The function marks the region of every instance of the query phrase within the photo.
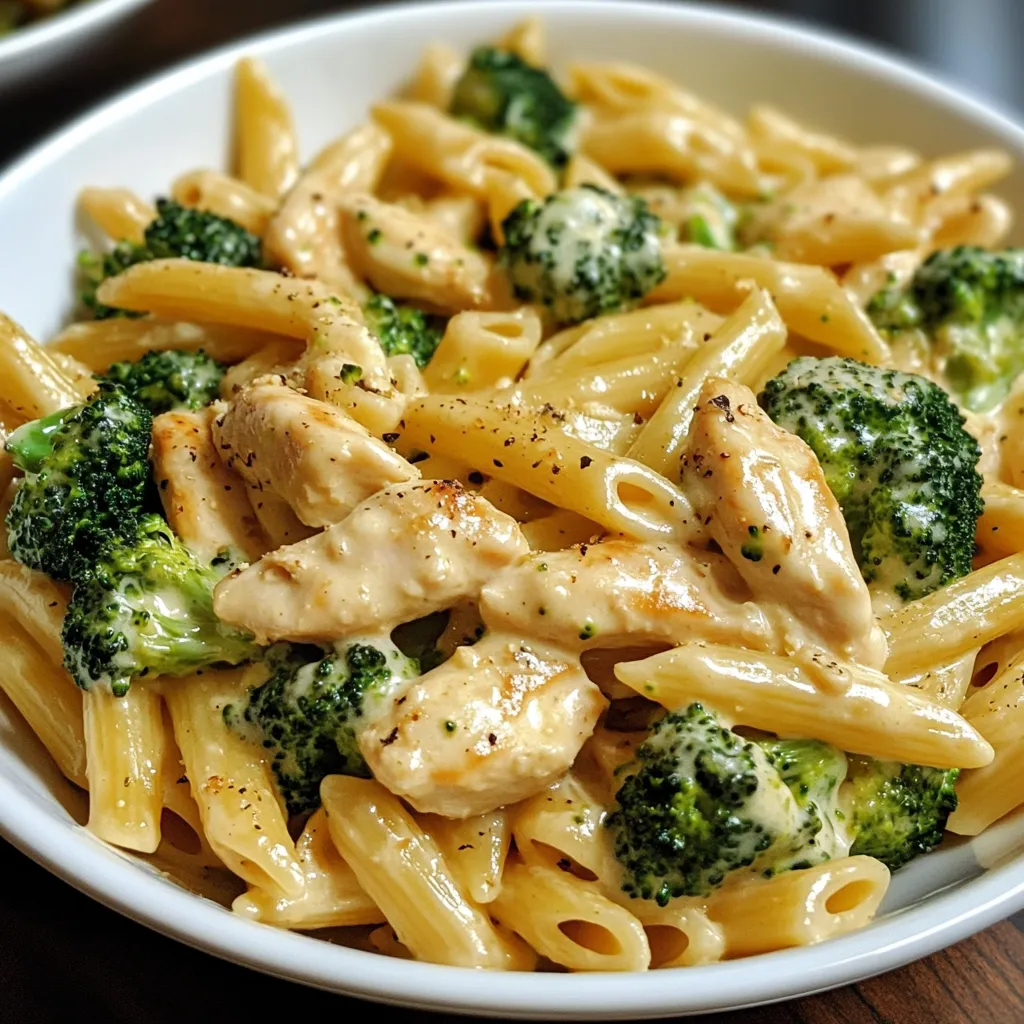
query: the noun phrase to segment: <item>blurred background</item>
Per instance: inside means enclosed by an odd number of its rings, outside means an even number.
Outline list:
[[[336,0],[154,0],[121,28],[117,38],[68,70],[53,84],[0,101],[4,131],[0,136],[0,164],[60,124],[122,88],[184,58],[246,34],[306,18],[375,3],[340,3]],[[721,4],[793,17],[883,45],[933,69],[949,79],[1020,111],[1024,110],[1024,62],[1020,58],[1020,43],[1024,36],[1024,0],[763,0],[744,4]]]

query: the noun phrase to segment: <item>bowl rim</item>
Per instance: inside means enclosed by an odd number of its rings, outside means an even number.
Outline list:
[[[335,992],[407,1006],[504,1017],[641,1018],[747,1007],[820,992],[889,970],[965,938],[1024,907],[1020,856],[949,892],[929,897],[869,928],[821,944],[678,971],[649,972],[639,984],[635,974],[531,974],[529,984],[521,984],[521,976],[399,960],[332,944],[310,936],[263,926],[234,915],[217,904],[163,881],[149,870],[124,870],[122,855],[81,829],[75,831],[76,856],[69,860],[69,825],[40,811],[30,796],[11,786],[0,801],[0,835],[53,874],[125,916],[194,947],[269,974]],[[909,90],[986,127],[1024,155],[1024,127],[1001,106],[952,87],[887,52],[790,19],[686,3],[609,0],[488,0],[487,7],[518,18],[530,13],[582,13],[589,9],[617,10],[637,19],[723,26],[734,34],[808,52],[871,73],[895,89]],[[437,0],[338,13],[273,29],[229,43],[144,80],[63,127],[20,157],[0,177],[0,202],[41,169],[58,161],[87,137],[195,81],[224,72],[243,53],[267,54],[302,44],[329,29],[339,31],[369,23],[401,22],[408,13],[428,9],[438,22],[481,7],[481,0]],[[125,7],[145,0],[117,0]]]
[[[6,38],[0,39],[0,69],[32,51],[46,47],[49,43],[114,17],[120,12],[127,12],[152,0],[90,0],[57,12],[37,23],[13,30]]]

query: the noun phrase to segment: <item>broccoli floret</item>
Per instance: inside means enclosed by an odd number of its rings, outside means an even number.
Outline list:
[[[854,838],[850,853],[876,857],[894,871],[916,857],[931,850],[941,841],[947,819],[957,806],[955,787],[959,774],[958,768],[948,770],[860,758],[851,758],[848,778],[841,790],[841,803],[847,815]]]
[[[544,304],[555,322],[572,323],[631,308],[667,276],[660,245],[661,223],[640,197],[620,197],[595,186],[585,185],[553,194],[542,201],[524,199],[502,223],[505,240],[499,257],[512,282],[517,299]]]
[[[120,241],[110,251],[101,254],[88,250],[80,252],[77,260],[81,281],[79,295],[82,305],[90,311],[95,319],[104,319],[122,316],[127,317],[137,317],[141,314],[108,306],[100,302],[96,296],[97,289],[107,278],[116,276],[133,266],[152,258],[146,246]]]
[[[791,860],[774,865],[771,874],[783,869],[800,869],[836,857],[845,856],[851,846],[844,812],[837,806],[839,787],[847,773],[847,756],[835,747],[817,740],[795,739],[769,739],[758,741],[770,764],[776,769],[804,815],[804,835],[797,838],[795,855]]]
[[[363,307],[367,326],[379,341],[387,356],[411,354],[419,368],[424,368],[430,361],[441,340],[444,330],[444,318],[428,314],[417,308],[397,303],[385,295],[378,294],[371,297]],[[354,366],[354,371],[361,369]]]
[[[80,294],[82,302],[99,319],[122,315],[134,315],[104,305],[96,300],[96,290],[105,279],[119,274],[135,264],[161,258],[181,258],[236,267],[256,267],[262,264],[262,245],[260,239],[232,220],[204,211],[184,207],[171,199],[161,198],[156,201],[157,217],[145,228],[143,244],[119,241],[113,249],[102,255],[87,251],[80,254],[78,261],[83,280]]]
[[[916,599],[968,573],[972,568],[976,523],[984,505],[980,495],[982,479],[976,468],[981,453],[977,442],[963,427],[963,417],[944,390],[923,378],[836,357],[820,359],[804,357],[792,361],[782,373],[767,383],[758,401],[775,423],[801,437],[817,455],[828,484],[841,507],[864,579],[870,584],[893,592],[905,601]]]
[[[702,184],[687,191],[686,200],[690,212],[682,226],[682,239],[704,247],[734,252],[738,248],[736,234],[739,217],[737,208],[711,184]]]
[[[455,85],[450,111],[455,116],[467,119],[485,131],[514,139],[537,152],[555,168],[564,167],[573,151],[577,112],[576,104],[566,97],[548,73],[527,63],[514,53],[486,46],[475,49],[464,73]]]
[[[988,411],[1006,397],[1016,377],[1024,371],[1024,247],[994,253],[970,245],[934,252],[922,265],[906,288],[889,288],[875,295],[868,307],[869,314],[878,326],[892,335],[918,330],[929,339],[939,369],[961,403],[973,411]]]
[[[606,822],[614,834],[615,853],[624,870],[623,891],[635,898],[654,899],[662,906],[675,896],[705,894],[722,883],[728,873],[754,864],[770,872],[822,860],[824,856],[811,842],[823,829],[818,816],[801,808],[760,746],[721,726],[714,715],[698,704],[691,704],[685,711],[670,713],[658,721],[637,751],[638,770],[628,776],[616,795],[617,806]]]
[[[417,662],[404,656],[395,646],[375,638],[370,642],[355,640],[340,642],[328,653],[317,648],[277,647],[268,657],[270,676],[250,692],[247,704],[226,706],[224,716],[229,725],[268,749],[275,776],[290,813],[297,814],[319,806],[319,784],[326,775],[337,773],[366,777],[370,774],[356,741],[362,725],[399,685],[418,674]]]
[[[97,685],[107,686],[115,696],[125,695],[133,678],[162,675],[181,676],[213,663],[238,664],[258,654],[251,636],[223,625],[213,611],[213,588],[224,574],[225,566],[204,566],[177,538],[159,515],[144,515],[131,539],[114,539],[96,559],[87,577],[77,581],[63,624],[64,665],[80,687],[87,690]]]
[[[202,408],[216,399],[225,367],[201,350],[197,351],[172,351],[151,351],[138,360],[114,363],[103,375],[97,375],[96,379],[120,385],[155,415],[174,410]]]
[[[17,428],[5,444],[15,463],[25,473],[6,519],[11,554],[19,561],[60,581],[75,580],[86,573],[112,537],[131,537],[142,512],[150,471],[148,459],[152,415],[121,387],[104,382],[87,402]]]

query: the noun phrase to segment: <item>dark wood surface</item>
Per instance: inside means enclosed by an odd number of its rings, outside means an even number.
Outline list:
[[[224,1022],[281,1015],[307,1020],[360,1020],[374,1017],[399,1022],[429,1021],[427,1014],[381,1009],[261,976],[187,948],[116,915],[46,873],[7,844],[0,842],[0,877],[7,883],[0,896],[0,1018],[8,1024],[66,1021],[74,1015],[116,1024],[168,1024],[213,1019]],[[1024,1024],[1024,913],[950,949],[882,977],[807,999],[712,1018],[720,1024]],[[129,23],[106,49],[83,56],[57,81],[0,102],[0,165],[45,134],[108,95],[170,63],[246,33],[346,6],[321,0],[158,0]],[[834,23],[892,43],[913,44],[900,36],[906,20],[888,21],[888,3],[787,2],[748,5],[826,17]],[[923,6],[902,0],[900,6]]]

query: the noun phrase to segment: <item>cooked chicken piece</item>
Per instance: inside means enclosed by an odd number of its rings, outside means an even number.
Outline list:
[[[740,636],[747,647],[766,649],[774,646],[769,622],[757,606],[749,602],[748,589],[722,555],[698,553],[680,547],[623,540],[610,540],[554,552],[538,552],[495,577],[481,591],[480,612],[489,628],[547,638],[570,650],[636,645],[645,641],[677,643],[690,639],[727,641]]]
[[[153,422],[151,455],[156,483],[167,520],[178,537],[203,561],[211,561],[219,552],[229,549],[248,562],[254,560],[270,549],[271,544],[261,528],[247,497],[245,483],[218,458],[210,429],[216,411],[208,408],[197,411],[170,412],[157,416]]]
[[[427,481],[390,487],[368,499],[341,522],[299,544],[270,553],[254,565],[221,581],[215,593],[215,611],[223,621],[252,631],[262,642],[280,640],[330,642],[359,632],[393,626],[476,597],[485,582],[528,551],[516,521],[452,481]]]
[[[704,384],[690,432],[690,450],[683,463],[683,486],[692,498],[709,532],[749,585],[757,602],[779,608],[778,620],[788,646],[798,647],[810,642],[863,665],[879,669],[887,655],[884,635],[876,625],[868,592],[854,557],[845,521],[814,454],[800,438],[776,426],[758,406],[754,394],[746,387],[717,377]]]
[[[508,635],[492,634],[473,646],[459,647],[448,662],[414,681],[359,737],[360,748],[375,778],[418,810],[462,819],[522,800],[546,788],[570,767],[607,703],[596,686],[589,681],[576,656],[540,642],[520,640]]]
[[[342,231],[346,252],[353,267],[377,290],[394,297],[419,301],[452,312],[487,304],[490,266],[486,259],[429,218],[412,212],[400,206],[382,202],[368,195],[355,195],[342,199],[340,207]]]
[[[313,399],[282,384],[281,378],[263,377],[241,391],[213,423],[213,440],[225,464],[257,490],[269,488],[287,500],[302,523],[319,528],[341,521],[361,501],[390,484],[419,479],[420,472],[354,420],[332,405]]]

